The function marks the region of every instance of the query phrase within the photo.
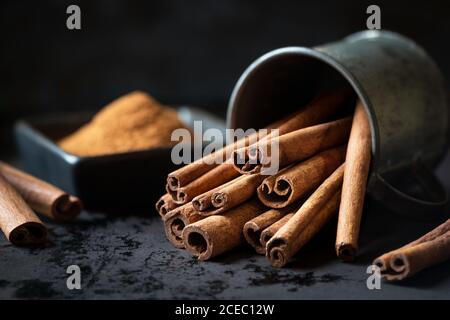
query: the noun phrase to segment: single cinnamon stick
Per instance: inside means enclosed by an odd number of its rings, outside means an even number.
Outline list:
[[[297,130],[272,139],[257,143],[252,146],[246,147],[236,150],[233,154],[233,165],[236,170],[243,174],[264,173],[264,168],[270,167],[272,163],[271,156],[276,157],[273,161],[277,161],[280,168],[295,162],[301,161],[308,158],[321,151],[347,143],[352,121],[352,117],[342,119],[313,126]],[[237,164],[242,157],[246,158],[244,164]],[[273,148],[278,148],[278,153],[274,152]]]
[[[337,90],[333,92],[322,94],[315,98],[307,105],[296,112],[268,127],[270,129],[274,128],[278,129],[278,135],[282,135],[292,131],[321,123],[327,120],[338,112],[350,95],[350,90]],[[258,132],[246,138],[230,144],[221,149],[202,158],[173,172],[168,175],[167,183],[169,190],[176,190],[204,174],[216,166],[218,162],[224,162],[234,150],[247,146],[267,137],[267,131],[258,131]],[[270,132],[268,138],[274,133]]]
[[[346,157],[346,170],[344,175],[342,195],[339,212],[336,242],[336,250],[338,257],[345,261],[350,261],[354,260],[358,247],[358,241],[361,217],[362,213],[371,158],[371,134],[368,119],[363,106],[360,100],[356,107],[349,139]]]
[[[184,248],[184,245],[182,237],[182,232],[185,227],[190,224],[200,220],[204,218],[204,217],[198,214],[198,213],[192,205],[192,203],[188,203],[173,210],[168,213],[164,218],[164,227],[166,235],[168,239],[175,247],[180,248]]]
[[[288,263],[289,259],[303,247],[325,224],[336,213],[339,206],[340,194],[344,172],[344,163],[329,177],[322,183],[319,187],[305,202],[289,221],[270,239],[266,246],[266,255],[273,267],[281,267]]]
[[[344,162],[345,152],[345,145],[324,151],[305,161],[282,170],[278,173],[265,179],[257,191],[259,199],[267,206],[273,208],[282,208],[290,204],[304,196],[316,188],[340,165]]]
[[[155,205],[156,209],[161,217],[162,218],[170,211],[178,207],[178,206],[173,200],[171,195],[167,193],[166,193],[157,201]]]
[[[175,203],[179,204],[183,204],[188,202],[197,196],[205,192],[223,184],[235,178],[240,175],[233,167],[231,163],[224,163],[219,165],[213,169],[194,180],[185,186],[181,187],[176,190],[171,190],[168,186],[166,189],[171,195]]]
[[[52,185],[33,176],[15,168],[3,162],[0,162],[0,173],[19,193],[30,207],[37,212],[58,221],[68,221],[73,219],[80,214],[82,207],[81,201],[76,197],[68,194],[62,190]]]
[[[265,254],[265,245],[263,246],[260,240],[261,235],[262,231],[266,229],[281,219],[289,213],[293,214],[298,208],[287,207],[282,209],[271,209],[254,218],[246,223],[243,228],[243,233],[246,240],[259,254]]]
[[[206,211],[212,207],[212,197],[215,192],[219,191],[229,185],[235,183],[239,180],[244,178],[244,176],[240,176],[222,185],[208,191],[196,197],[192,200],[192,203],[195,209],[202,212]]]
[[[242,177],[231,183],[226,185],[223,187],[218,189],[212,193],[211,198],[212,207],[199,211],[199,214],[206,216],[222,213],[243,203],[254,196],[258,187],[265,178],[265,176],[257,175],[248,175]]]
[[[232,209],[223,215],[214,215],[188,225],[184,229],[182,235],[186,249],[201,260],[207,260],[232,249],[246,242],[242,233],[242,229],[245,223],[263,212],[265,208],[258,200],[251,200],[236,208]]]
[[[374,260],[373,264],[379,267],[383,277],[390,281],[401,280],[411,276],[426,268],[444,261],[450,259],[450,219],[420,238],[400,248],[387,253]]]
[[[26,203],[20,195],[8,182],[0,173],[0,227],[8,240],[13,244],[19,246],[37,245],[46,242],[47,238],[47,230],[45,226]]]
[[[262,231],[260,237],[259,242],[260,240],[261,245],[264,249],[264,252],[266,252],[266,247],[267,243],[279,229],[285,225],[290,219],[295,214],[293,213],[289,213],[273,224]]]

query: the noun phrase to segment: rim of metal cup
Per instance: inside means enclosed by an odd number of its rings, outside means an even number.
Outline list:
[[[241,89],[245,86],[245,83],[256,69],[260,67],[266,62],[276,57],[295,54],[311,57],[328,64],[336,70],[347,80],[363,103],[365,109],[369,116],[369,121],[372,134],[372,151],[374,155],[373,167],[376,168],[376,160],[378,159],[379,147],[378,143],[379,139],[379,133],[378,129],[374,124],[376,123],[375,114],[372,106],[363,87],[358,82],[351,72],[348,71],[344,66],[328,55],[318,50],[305,47],[286,47],[277,49],[265,54],[253,62],[244,72],[239,79],[234,88],[229,103],[227,113],[227,128],[232,128],[231,124],[235,123],[235,119],[236,115],[234,106],[235,102],[239,97]]]
[[[379,150],[379,131],[376,125],[377,119],[370,100],[366,92],[363,87],[352,73],[347,68],[334,58],[321,50],[322,44],[311,48],[299,46],[293,46],[276,49],[263,55],[250,64],[237,81],[230,98],[227,111],[227,128],[231,128],[236,121],[236,112],[235,103],[238,100],[245,85],[255,71],[260,68],[273,59],[282,56],[295,55],[304,56],[315,59],[330,66],[342,76],[351,86],[362,102],[369,117],[369,121],[372,135],[372,146],[373,160],[372,164],[373,172],[378,168]],[[383,30],[366,30],[351,34],[337,41],[338,42],[348,42],[380,38],[387,38],[402,41],[413,47],[415,51],[426,57],[435,64],[435,62],[429,56],[424,49],[412,40],[395,32]],[[322,46],[328,46],[328,43]]]
[[[252,77],[255,72],[263,67],[273,59],[285,56],[301,56],[317,60],[319,62],[327,65],[336,71],[348,82],[360,99],[369,117],[369,122],[372,135],[372,150],[373,156],[372,161],[371,176],[368,180],[378,180],[374,175],[378,170],[380,151],[380,133],[377,125],[378,121],[371,102],[363,86],[349,70],[342,64],[334,58],[321,50],[321,45],[312,48],[295,46],[276,49],[265,54],[254,61],[242,74],[236,84],[233,90],[229,101],[227,115],[227,128],[233,128],[238,123],[236,103],[240,100],[241,96],[246,89],[246,84],[252,81]],[[434,60],[428,55],[424,49],[412,40],[395,32],[385,31],[366,30],[352,34],[336,42],[348,42],[381,38],[385,38],[397,41],[400,41],[414,49],[415,52],[423,56],[437,67],[435,68],[440,72]],[[446,144],[448,147],[450,138],[447,134]],[[331,44],[329,43],[323,45],[324,49]],[[447,126],[447,132],[450,132],[450,126]],[[441,72],[440,77],[445,82]],[[446,98],[448,102],[448,96],[446,93]],[[441,159],[445,153],[440,156]]]

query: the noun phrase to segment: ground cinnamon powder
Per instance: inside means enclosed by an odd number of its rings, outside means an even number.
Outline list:
[[[184,127],[183,123],[179,119],[176,111],[161,104],[144,92],[136,91],[119,98],[112,102],[97,114],[94,117],[91,121],[70,135],[64,138],[58,142],[59,146],[64,150],[75,155],[82,156],[94,156],[126,152],[171,145],[170,137],[173,130]]]

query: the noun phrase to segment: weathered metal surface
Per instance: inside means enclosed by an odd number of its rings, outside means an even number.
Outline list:
[[[229,103],[228,120],[228,127],[257,127],[278,115],[289,112],[320,89],[341,82],[349,83],[363,102],[370,117],[373,159],[368,191],[378,199],[399,211],[406,209],[421,212],[443,207],[447,202],[447,194],[425,166],[419,164],[433,165],[442,157],[448,142],[448,108],[444,81],[440,71],[425,51],[412,41],[396,33],[385,31],[364,31],[352,35],[342,40],[313,48],[295,47],[282,48],[269,52],[251,64],[243,74],[236,85]],[[432,195],[429,199],[411,196],[401,191],[389,182],[386,176],[404,169],[409,170],[408,174],[417,175],[427,192]]]

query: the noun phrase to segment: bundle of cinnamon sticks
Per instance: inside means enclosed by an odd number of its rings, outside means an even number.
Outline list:
[[[247,242],[260,254],[264,254],[273,266],[282,267],[335,216],[338,216],[335,248],[337,256],[345,261],[353,261],[357,255],[359,232],[371,159],[371,132],[368,119],[361,101],[355,102],[354,96],[347,90],[339,90],[320,95],[291,115],[268,126],[269,131],[260,130],[169,174],[167,178],[166,192],[155,205],[163,221],[167,237],[174,246],[186,249],[201,260],[207,260]],[[447,229],[429,241],[401,248],[403,266],[408,265],[419,253],[407,260],[403,250],[422,252],[424,246],[439,240],[440,252],[449,245]],[[387,274],[396,268],[395,263],[400,259],[397,253],[383,256],[376,261]],[[276,160],[280,170],[274,173],[268,173],[268,169]],[[446,258],[442,254],[431,261],[440,261]],[[411,273],[420,267],[410,267]],[[347,112],[349,104],[352,111]]]
[[[299,225],[306,228],[304,242],[308,241],[338,210],[347,146],[352,124],[352,117],[346,111],[353,98],[349,90],[338,90],[320,95],[296,112],[266,128],[278,130],[260,130],[173,172],[168,175],[165,193],[155,205],[163,220],[167,237],[176,247],[184,248],[202,260],[210,259],[247,241],[259,254],[266,254],[273,265],[282,266],[274,257],[279,257],[277,245],[283,237],[287,246],[285,262],[303,246],[295,239],[290,239],[289,234],[296,234]],[[280,171],[270,175],[265,173],[272,163],[277,160]],[[278,149],[277,158],[271,157],[275,141]],[[304,221],[297,221],[300,216]]]
[[[0,228],[11,243],[18,246],[39,245],[47,242],[47,228],[34,212],[36,212],[56,221],[65,222],[72,220],[81,212],[82,204],[79,199],[48,183],[0,161]]]

